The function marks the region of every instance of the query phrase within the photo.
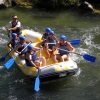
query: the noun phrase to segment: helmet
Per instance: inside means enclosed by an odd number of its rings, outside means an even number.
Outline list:
[[[18,37],[21,39],[19,40],[25,40],[25,37],[23,36]]]
[[[28,46],[28,50],[32,50],[33,48],[33,47],[30,43]]]
[[[46,28],[45,31],[49,33],[51,30],[50,28]]]
[[[16,33],[12,33],[12,38],[16,37],[18,35]]]
[[[62,40],[66,40],[66,36],[65,35],[61,35],[60,38]]]
[[[51,29],[50,34],[54,35],[54,30],[53,32]]]

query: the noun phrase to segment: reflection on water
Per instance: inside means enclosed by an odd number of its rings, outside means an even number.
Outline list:
[[[100,69],[99,65],[100,61],[100,52],[99,54],[100,48],[99,42],[100,32],[100,17],[96,16],[83,16],[78,14],[77,12],[69,10],[65,11],[54,12],[49,12],[41,11],[37,9],[33,9],[13,8],[8,8],[10,9],[0,10],[0,44],[1,42],[0,49],[0,57],[5,55],[7,53],[6,46],[5,46],[7,43],[9,39],[7,36],[6,28],[7,28],[8,23],[11,19],[11,15],[16,14],[17,14],[22,24],[22,29],[32,29],[38,32],[42,33],[44,32],[46,27],[48,27],[52,28],[55,32],[56,36],[58,37],[62,34],[66,35],[68,41],[76,39],[80,39],[81,40],[81,44],[77,46],[75,46],[76,48],[76,52],[81,53],[79,54],[87,53],[96,56],[97,60],[95,63],[91,63],[87,61],[80,56],[76,54],[71,54],[72,59],[76,61],[80,69],[80,72],[75,76],[65,78],[48,82],[41,83],[40,87],[40,91],[36,93],[33,90],[33,85],[34,81],[31,81],[27,78],[25,76],[17,67],[18,66],[14,65],[8,70],[4,68],[3,64],[10,59],[9,58],[8,56],[5,62],[1,62],[0,65],[0,100],[51,100],[67,100],[65,99],[72,100],[99,100],[100,98],[100,91],[99,87],[100,79]]]

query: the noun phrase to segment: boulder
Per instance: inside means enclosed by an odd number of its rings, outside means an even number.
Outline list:
[[[89,13],[93,13],[94,11],[94,10],[93,6],[89,3],[85,1],[83,2],[81,2],[80,6],[79,4],[79,9],[83,12]]]
[[[12,5],[11,2],[11,0],[0,0],[0,8],[6,8]]]

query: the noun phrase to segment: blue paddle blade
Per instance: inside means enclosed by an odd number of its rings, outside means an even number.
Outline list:
[[[73,45],[79,45],[80,44],[80,40],[72,40],[69,42]]]
[[[34,89],[35,91],[39,91],[40,82],[39,75],[35,80],[35,84]]]
[[[14,62],[14,58],[12,58],[3,65],[8,69],[12,66]]]
[[[92,56],[88,54],[84,54],[83,57],[85,59],[91,62],[95,62],[96,58],[95,56]]]
[[[1,57],[3,58],[0,58],[0,62],[1,62],[5,61],[5,57]]]

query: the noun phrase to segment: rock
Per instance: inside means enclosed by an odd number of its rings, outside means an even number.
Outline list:
[[[85,12],[88,13],[93,13],[94,11],[94,10],[93,6],[89,3],[85,1],[83,3],[82,1],[79,7],[80,10],[85,13]]]
[[[11,2],[11,0],[0,0],[0,8],[6,8],[12,5]]]

